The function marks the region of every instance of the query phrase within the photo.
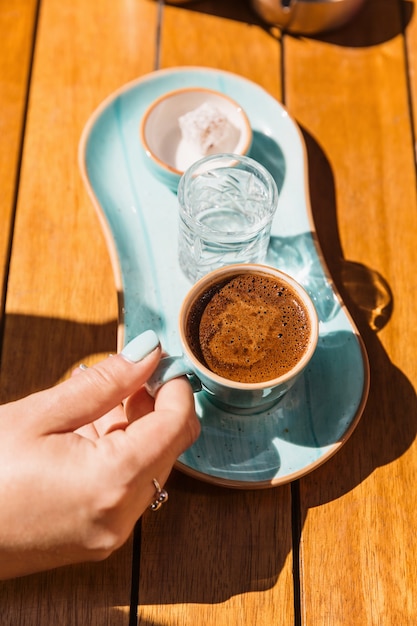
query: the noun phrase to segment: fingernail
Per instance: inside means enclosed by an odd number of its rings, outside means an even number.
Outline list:
[[[88,366],[83,363],[82,362],[79,366],[79,369],[83,370],[83,371],[88,369]]]
[[[147,330],[133,339],[122,349],[121,354],[124,358],[132,362],[139,362],[160,345],[159,338],[153,330]]]

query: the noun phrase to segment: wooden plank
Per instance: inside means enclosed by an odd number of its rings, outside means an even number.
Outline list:
[[[17,0],[12,3],[2,3],[0,10],[0,114],[0,133],[1,137],[0,152],[0,186],[2,191],[0,201],[0,219],[2,225],[0,231],[0,285],[2,286],[7,277],[8,260],[10,241],[12,236],[15,202],[15,193],[17,181],[23,128],[34,32],[36,17],[36,0]],[[4,310],[3,293],[1,293],[0,310]]]
[[[417,37],[417,21],[415,17],[415,13],[417,10],[417,5],[415,0],[410,0],[402,5],[402,13],[403,23],[405,30],[405,39],[408,64],[408,77],[411,102],[410,101],[414,124],[414,130],[417,123]],[[416,142],[416,133],[414,133],[414,139]],[[416,147],[416,154],[417,152],[417,145]]]
[[[289,487],[258,492],[223,489],[193,480],[175,472],[168,485],[171,504],[155,515],[149,514],[143,517],[139,596],[139,624],[178,625],[273,624],[294,624],[291,537],[291,503]],[[163,13],[160,60],[163,68],[190,65],[218,68],[239,74],[261,85],[276,97],[280,97],[280,56],[279,39],[270,35],[243,2],[194,2],[180,7],[166,6]]]
[[[116,3],[109,0],[61,2],[57,0],[43,0],[41,9],[24,150],[10,278],[7,299],[6,335],[3,354],[1,390],[3,402],[53,384],[65,376],[81,360],[89,362],[116,350],[117,300],[109,257],[95,212],[83,186],[78,169],[77,152],[81,132],[92,111],[115,89],[140,75],[151,71],[154,63],[157,7],[145,0],[138,0],[133,3]],[[6,624],[46,626],[52,624],[126,625],[129,621],[132,546],[131,542],[102,564],[82,565],[2,583],[0,587],[1,621]]]
[[[139,597],[139,624],[157,624],[161,626],[189,626],[211,624],[294,624],[293,605],[291,535],[291,511],[288,488],[279,488],[259,492],[224,489],[204,484],[174,472],[167,486],[171,504],[162,511],[162,515],[145,514],[142,521],[142,546]]]
[[[371,389],[367,407],[357,430],[338,455],[300,482],[302,526],[301,561],[302,624],[342,625],[412,624],[417,613],[417,552],[414,499],[411,495],[417,474],[416,417],[417,413],[416,388],[417,383],[416,342],[412,329],[417,300],[413,270],[417,262],[417,213],[415,167],[400,5],[397,1],[369,0],[363,12],[350,26],[337,33],[315,39],[287,37],[285,43],[285,69],[287,106],[304,129],[309,151],[312,204],[322,246],[335,279],[345,297],[364,337],[371,362]],[[415,34],[415,13],[407,31]]]
[[[216,0],[196,2],[178,7],[166,6],[163,15],[160,59],[162,67],[170,67],[192,65],[215,68],[232,72],[243,76],[259,84],[275,97],[281,100],[280,51],[280,34],[274,27],[270,29],[258,19],[246,3],[237,3],[232,0],[225,0],[219,4]]]
[[[16,234],[7,299],[7,335],[4,349],[6,369],[2,389],[3,399],[10,399],[48,385],[66,376],[76,362],[105,355],[116,349],[117,300],[109,257],[96,214],[83,186],[78,168],[77,153],[81,132],[90,115],[103,99],[124,83],[152,70],[154,62],[157,7],[145,0],[122,7],[105,0],[87,6],[80,2],[65,6],[54,0],[45,0],[41,11],[24,154],[16,224]],[[27,352],[34,357],[22,367]]]

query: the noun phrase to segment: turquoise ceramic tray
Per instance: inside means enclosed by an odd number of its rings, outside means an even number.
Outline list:
[[[196,394],[196,407],[202,423],[202,432],[198,441],[178,459],[177,466],[187,474],[212,483],[236,488],[264,488],[289,482],[309,472],[337,452],[352,432],[361,416],[368,395],[369,369],[363,343],[329,276],[316,239],[309,201],[305,148],[300,131],[285,109],[259,86],[239,76],[216,70],[189,67],[155,72],[125,86],[110,96],[93,114],[86,126],[80,142],[80,165],[83,178],[97,211],[106,235],[114,269],[116,285],[121,297],[119,347],[143,330],[153,328],[159,335],[166,351],[172,354],[181,352],[177,332],[177,317],[181,302],[190,285],[179,269],[177,258],[177,216],[176,195],[149,173],[139,141],[139,125],[142,114],[151,101],[169,90],[189,86],[201,86],[224,92],[240,103],[247,112],[254,134],[251,156],[264,164],[275,176],[280,192],[280,203],[274,222],[267,262],[293,275],[308,290],[316,305],[320,320],[320,336],[317,350],[307,371],[275,410],[252,416],[237,416],[214,407],[201,394]]]

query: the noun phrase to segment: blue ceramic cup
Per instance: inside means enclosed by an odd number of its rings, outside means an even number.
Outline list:
[[[308,364],[316,349],[319,331],[318,317],[313,302],[302,286],[290,276],[273,267],[257,264],[234,264],[214,270],[195,283],[184,299],[179,316],[179,332],[183,351],[182,355],[163,358],[147,384],[149,392],[154,395],[160,386],[175,377],[187,375],[195,391],[205,393],[211,402],[232,412],[260,412],[274,405],[293,385]]]

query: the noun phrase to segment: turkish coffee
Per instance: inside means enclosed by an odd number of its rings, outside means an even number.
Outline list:
[[[260,271],[236,274],[209,284],[196,298],[189,310],[186,325],[186,338],[192,352],[203,365],[221,377],[242,383],[258,383],[276,379],[293,369],[307,351],[311,337],[311,321],[305,304],[291,285],[281,279]]]

